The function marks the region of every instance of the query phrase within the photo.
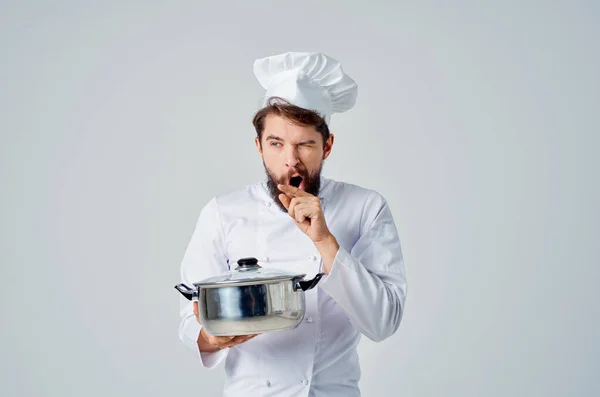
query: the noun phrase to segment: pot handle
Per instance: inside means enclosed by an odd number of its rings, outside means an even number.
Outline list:
[[[196,301],[198,298],[198,291],[197,289],[193,289],[189,287],[184,284],[179,284],[174,287],[174,288],[178,290],[184,297],[191,301],[195,299]]]
[[[315,287],[323,276],[326,274],[324,273],[319,273],[311,280],[300,280],[296,281],[296,288],[305,291],[309,290]]]

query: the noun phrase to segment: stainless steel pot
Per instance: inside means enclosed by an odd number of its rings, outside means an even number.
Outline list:
[[[200,322],[212,336],[225,336],[255,334],[296,328],[305,316],[305,297],[304,292],[315,287],[325,273],[320,273],[310,280],[303,280],[305,274],[290,273],[275,269],[261,268],[256,258],[242,258],[237,262],[238,266],[233,270],[223,275],[209,278],[195,283],[193,288],[181,283],[174,287],[184,296],[191,301],[198,300]]]

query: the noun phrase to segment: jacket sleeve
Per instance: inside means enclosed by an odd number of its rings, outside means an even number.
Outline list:
[[[181,262],[181,283],[193,288],[193,283],[214,276],[224,273],[228,268],[224,238],[216,198],[212,198],[201,211],[191,238]],[[211,369],[217,366],[227,355],[229,349],[225,349],[212,353],[199,352],[197,341],[201,328],[193,312],[193,303],[180,294],[180,314],[179,337],[185,346],[197,354],[202,366]]]
[[[372,191],[366,201],[362,216],[360,236],[350,251],[340,246],[330,272],[318,285],[339,304],[359,331],[375,342],[380,342],[394,334],[399,327],[404,312],[407,289],[404,263],[399,236],[388,204],[379,193]]]

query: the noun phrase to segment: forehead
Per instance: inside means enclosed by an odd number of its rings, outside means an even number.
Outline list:
[[[322,136],[321,135],[314,126],[302,126],[295,124],[288,120],[280,116],[270,114],[266,117],[264,125],[263,138],[266,139],[269,135],[273,135],[285,140],[293,141],[307,139],[311,139],[315,140]]]

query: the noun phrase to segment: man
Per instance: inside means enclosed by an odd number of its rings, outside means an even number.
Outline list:
[[[380,194],[373,190],[325,178],[321,173],[324,160],[331,154],[334,138],[328,127],[331,114],[345,111],[354,106],[358,86],[342,69],[339,63],[326,55],[317,53],[287,53],[254,61],[254,73],[266,91],[264,107],[256,114],[253,121],[257,134],[255,144],[266,171],[266,180],[211,199],[202,210],[181,265],[182,282],[188,285],[224,273],[242,257],[257,257],[263,266],[303,273],[310,277],[320,271],[326,274],[314,289],[306,291],[306,314],[303,322],[295,329],[261,334],[230,337],[214,337],[200,325],[197,305],[181,297],[181,321],[179,335],[182,341],[197,353],[203,368],[213,368],[224,360],[226,373],[225,396],[312,396],[343,397],[360,396],[358,385],[360,375],[357,348],[361,335],[379,342],[391,336],[399,327],[403,313],[407,289],[403,259],[397,230],[388,204]],[[297,188],[290,183],[297,178]]]

